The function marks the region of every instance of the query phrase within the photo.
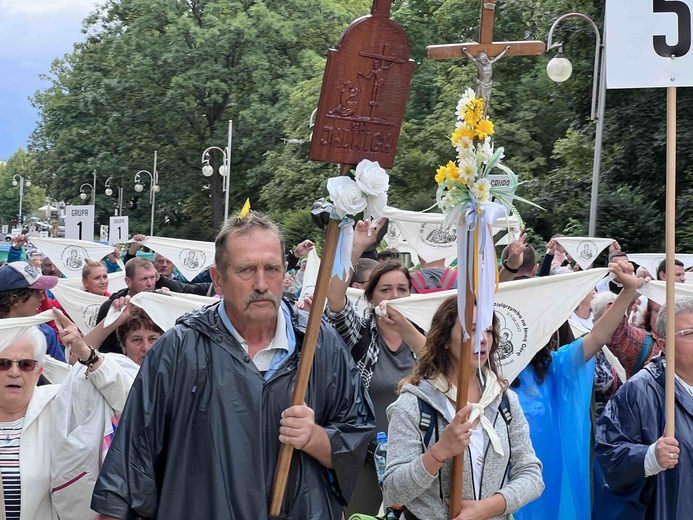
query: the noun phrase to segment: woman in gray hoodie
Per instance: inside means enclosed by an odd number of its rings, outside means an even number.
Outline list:
[[[460,363],[460,326],[455,295],[444,301],[434,316],[424,351],[410,378],[404,380],[398,400],[388,408],[389,429],[388,438],[387,469],[384,478],[384,490],[391,502],[405,506],[405,519],[447,520],[449,516],[452,458],[464,451],[463,500],[462,512],[455,520],[478,519],[504,519],[524,505],[540,496],[544,488],[541,472],[542,465],[536,456],[529,437],[529,428],[515,393],[508,389],[505,381],[499,377],[497,352],[500,341],[495,315],[493,327],[482,331],[480,352],[473,354],[469,362],[474,376],[470,377],[467,406],[455,414],[457,370]],[[426,447],[424,441],[426,430],[419,401],[427,403],[435,416],[435,429]]]

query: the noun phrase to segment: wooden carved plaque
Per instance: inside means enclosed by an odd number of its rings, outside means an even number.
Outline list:
[[[410,57],[409,46],[404,30],[389,18],[391,0],[375,0],[370,14],[355,21],[343,33],[336,49],[329,50],[310,151],[310,160],[356,165],[363,159],[378,161],[383,168],[392,168],[414,65]]]

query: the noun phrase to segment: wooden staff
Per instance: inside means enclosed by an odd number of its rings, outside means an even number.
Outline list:
[[[319,269],[305,336],[303,343],[291,400],[291,406],[302,405],[304,401],[311,372],[320,327],[339,237],[340,230],[338,221],[331,219],[328,226]],[[293,447],[283,443],[280,448],[274,479],[270,505],[270,515],[277,518],[280,514],[293,452]],[[342,164],[340,170],[340,176],[346,175],[353,166]]]
[[[456,406],[456,413],[467,405],[469,380],[470,380],[470,360],[475,334],[472,334],[473,326],[473,315],[475,303],[475,296],[467,273],[459,273],[458,276],[467,276],[466,298],[464,322],[470,337],[467,341],[463,341],[463,333],[461,332],[459,340],[461,344],[460,359],[458,371]],[[462,509],[463,468],[464,462],[464,451],[453,458],[450,509],[450,518],[452,519],[459,515]],[[473,242],[467,245],[473,248]]]
[[[677,91],[676,87],[667,87],[667,136],[666,159],[666,300],[666,351],[665,430],[665,436],[674,438],[675,428],[675,340],[675,280],[674,276],[675,268],[675,222],[676,200],[676,95]]]

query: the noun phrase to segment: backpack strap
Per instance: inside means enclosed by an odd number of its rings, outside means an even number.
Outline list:
[[[417,398],[420,412],[419,427],[422,432],[425,432],[423,438],[423,451],[425,452],[437,425],[437,416],[436,412],[430,404],[420,398]]]
[[[413,286],[417,293],[422,294],[426,290],[427,286],[425,277],[421,271],[413,271],[410,273],[412,286]]]
[[[446,268],[444,273],[441,279],[440,285],[442,290],[451,290],[456,281],[457,277],[457,271],[447,268]]]
[[[654,343],[654,339],[651,333],[647,333],[644,340],[643,344],[634,369],[633,371],[633,375],[643,368],[646,362],[650,357],[653,349]]]
[[[512,414],[510,408],[509,400],[506,392],[503,392],[499,406],[499,411],[505,423],[509,426],[512,420]]]

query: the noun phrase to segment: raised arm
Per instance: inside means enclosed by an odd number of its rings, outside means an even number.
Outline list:
[[[361,257],[364,251],[370,246],[374,244],[377,239],[378,231],[383,226],[388,224],[385,219],[369,230],[369,221],[360,221],[355,225],[351,262],[355,265]],[[346,304],[346,290],[348,286],[348,278],[346,281],[342,280],[338,276],[334,276],[330,281],[327,294],[327,301],[329,309],[333,312],[339,312],[343,310]]]
[[[595,323],[593,328],[584,339],[583,348],[586,361],[590,360],[602,347],[610,342],[613,335],[619,325],[637,290],[647,281],[637,277],[631,263],[625,260],[621,260],[617,263],[610,263],[609,268],[623,286],[622,291],[600,319]]]

